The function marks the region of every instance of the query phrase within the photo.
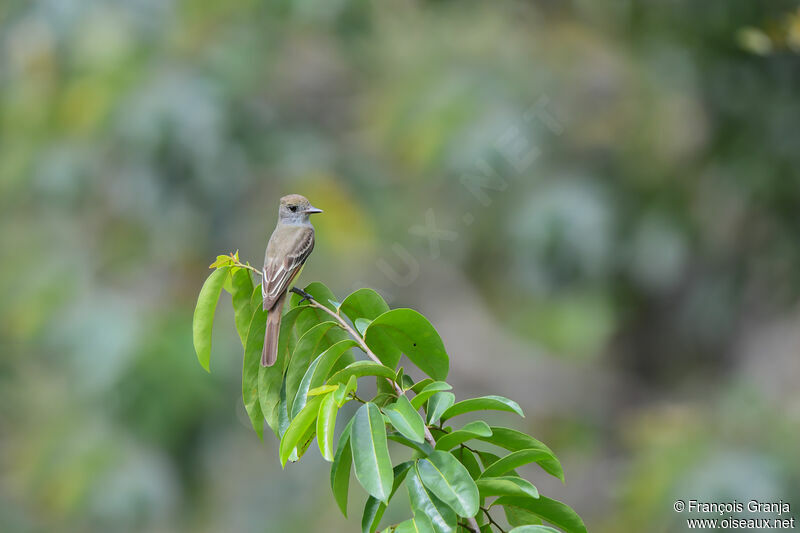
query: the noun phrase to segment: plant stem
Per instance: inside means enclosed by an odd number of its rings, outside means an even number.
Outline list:
[[[489,513],[488,509],[481,507],[480,509],[485,515],[490,523],[491,524],[495,526],[501,533],[505,533],[505,531],[492,517]]]
[[[351,392],[351,397],[355,400],[363,404],[367,403],[367,402],[356,395],[355,392]]]
[[[240,262],[234,260],[233,262],[233,266],[234,266],[247,269],[257,274],[258,276],[263,277],[263,275],[261,271],[252,266],[248,264],[244,264]]]
[[[476,450],[462,443],[461,446],[474,453],[477,454],[479,453],[478,450]]]

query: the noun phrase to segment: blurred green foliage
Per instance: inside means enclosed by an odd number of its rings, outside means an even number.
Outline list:
[[[550,443],[563,432],[568,472],[585,470],[607,496],[565,494],[594,531],[634,531],[675,518],[664,495],[685,495],[694,474],[713,481],[732,471],[771,494],[799,501],[798,460],[784,448],[798,443],[797,297],[800,290],[800,103],[797,0],[636,2],[632,0],[363,2],[344,0],[126,0],[7,0],[0,5],[0,344],[0,531],[127,531],[306,531],[334,522],[335,506],[308,517],[289,495],[329,502],[327,492],[297,477],[275,483],[274,451],[257,447],[241,406],[239,424],[230,424],[237,400],[240,361],[222,351],[212,384],[193,360],[190,337],[191,308],[214,252],[241,248],[243,258],[258,262],[274,220],[274,203],[286,191],[305,194],[327,211],[317,225],[318,245],[305,273],[343,293],[368,284],[421,311],[450,295],[427,291],[427,301],[411,301],[413,285],[397,287],[377,261],[405,271],[396,243],[426,269],[432,262],[476,292],[506,334],[544,348],[577,369],[598,365],[622,382],[601,412],[553,413],[535,433]],[[455,240],[442,240],[438,258],[413,228],[431,208],[438,227],[459,233]],[[506,189],[475,194],[462,181],[489,164]],[[539,152],[521,172],[508,162],[516,141]],[[233,322],[219,317],[215,334],[237,354]],[[466,379],[478,389],[481,374]]]

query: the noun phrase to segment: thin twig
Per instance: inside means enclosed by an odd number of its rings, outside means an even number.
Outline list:
[[[492,517],[489,513],[489,510],[483,507],[480,507],[480,509],[485,515],[490,523],[491,524],[495,526],[500,532],[501,533],[505,533],[505,531]]]
[[[470,451],[476,454],[480,453],[476,450],[470,447],[465,444],[461,443],[460,445]]]
[[[367,403],[366,401],[357,396],[355,392],[351,392],[350,394],[352,398],[353,399],[363,404]]]
[[[249,270],[257,274],[258,276],[263,277],[263,275],[261,271],[252,266],[248,264],[244,264],[234,259],[232,265],[240,268],[244,268]]]

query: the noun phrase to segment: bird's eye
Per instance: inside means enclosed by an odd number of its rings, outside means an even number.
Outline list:
[[[293,212],[296,212],[297,210],[297,206],[295,205],[291,205],[293,206],[289,206],[289,210]]]

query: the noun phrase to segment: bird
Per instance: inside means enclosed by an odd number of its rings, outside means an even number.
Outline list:
[[[277,225],[270,238],[266,249],[262,275],[262,288],[263,310],[268,311],[261,365],[265,367],[272,366],[276,362],[278,340],[283,306],[288,292],[312,251],[315,243],[315,230],[309,219],[311,214],[322,213],[322,210],[312,206],[307,198],[298,194],[289,194],[280,199]]]

